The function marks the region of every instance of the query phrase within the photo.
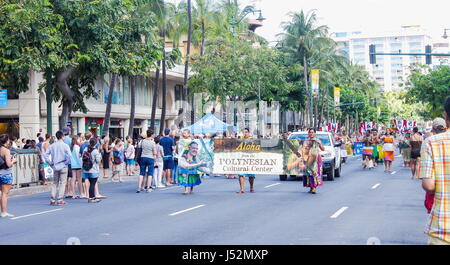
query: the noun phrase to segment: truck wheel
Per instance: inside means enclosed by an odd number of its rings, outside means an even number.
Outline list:
[[[335,176],[336,178],[341,177],[341,171],[342,163],[339,168],[335,170]]]
[[[327,174],[327,180],[330,181],[334,181],[335,175],[335,173],[334,164]]]

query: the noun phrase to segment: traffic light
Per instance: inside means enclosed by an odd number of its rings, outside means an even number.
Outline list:
[[[375,56],[376,50],[376,46],[373,44],[372,43],[369,47],[370,60],[370,64],[376,64],[376,54]]]
[[[425,47],[426,59],[426,63],[427,65],[431,65],[432,63],[432,57],[431,55],[432,49],[431,45],[426,45]]]

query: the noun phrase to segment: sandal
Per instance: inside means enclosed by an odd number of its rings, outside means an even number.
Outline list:
[[[250,190],[250,193],[256,193],[255,190],[251,189],[253,190]]]
[[[246,192],[242,191],[239,191],[235,193],[239,194],[244,194]]]
[[[5,214],[7,215],[0,215],[1,218],[10,218],[14,217],[14,215],[7,213]]]

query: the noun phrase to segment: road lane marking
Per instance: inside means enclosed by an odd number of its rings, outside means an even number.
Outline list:
[[[371,189],[375,189],[381,185],[379,182],[378,184],[375,184],[374,187],[373,185]]]
[[[23,218],[33,216],[40,215],[52,212],[54,212],[58,211],[63,210],[63,208],[59,208],[59,209],[52,210],[36,213],[20,216],[11,218],[11,220],[14,220]]]
[[[160,189],[161,191],[168,190],[180,187],[178,186],[171,186],[173,187],[169,187]]]
[[[187,209],[173,213],[169,214],[169,216],[173,216],[189,211],[199,208],[206,206],[204,205],[200,205]]]
[[[272,184],[264,187],[265,188],[267,188],[279,185],[282,183],[274,183],[276,184]]]
[[[336,218],[349,208],[350,207],[343,207],[340,209],[335,213],[331,216],[329,217],[332,218]]]
[[[391,173],[392,175],[397,173],[397,171],[394,171]]]

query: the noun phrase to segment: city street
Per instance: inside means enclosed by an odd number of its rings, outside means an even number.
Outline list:
[[[17,217],[10,219],[0,219],[0,244],[24,244],[65,245],[70,237],[69,243],[94,244],[145,244],[168,245],[263,245],[354,244],[358,245],[373,244],[426,244],[427,237],[423,232],[427,214],[423,205],[424,195],[420,181],[411,179],[409,169],[402,168],[401,157],[396,156],[392,173],[384,173],[382,164],[373,170],[362,170],[360,156],[350,158],[342,170],[342,177],[326,182],[315,195],[307,193],[308,189],[302,187],[301,181],[293,180],[280,182],[277,176],[257,176],[255,183],[256,193],[235,194],[239,187],[237,179],[227,179],[220,177],[205,179],[192,195],[182,195],[182,187],[172,187],[148,193],[135,194],[136,182],[101,184],[101,192],[109,198],[97,204],[89,204],[84,200],[68,200],[69,205],[62,207],[49,206],[49,193],[45,193],[9,198],[9,210]],[[246,193],[249,188],[246,180]]]

